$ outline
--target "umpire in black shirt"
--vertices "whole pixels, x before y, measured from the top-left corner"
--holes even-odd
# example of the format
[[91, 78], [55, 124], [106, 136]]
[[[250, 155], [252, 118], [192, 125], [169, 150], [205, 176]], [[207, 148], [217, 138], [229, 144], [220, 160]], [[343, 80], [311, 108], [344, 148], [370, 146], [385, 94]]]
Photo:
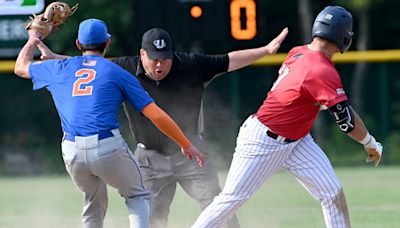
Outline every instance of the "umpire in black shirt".
[[[196, 200], [202, 209], [212, 202], [213, 198], [218, 195], [221, 190], [218, 179], [217, 171], [211, 159], [207, 159], [207, 152], [201, 144], [198, 128], [199, 116], [203, 93], [205, 88], [204, 84], [212, 79], [218, 74], [235, 70], [249, 65], [262, 57], [276, 53], [288, 32], [286, 28], [272, 41], [268, 45], [258, 48], [236, 51], [221, 55], [207, 55], [177, 52], [173, 52], [171, 39], [167, 31], [157, 28], [153, 28], [144, 33], [142, 40], [142, 48], [139, 56], [128, 56], [115, 58], [113, 61], [137, 77], [144, 87], [155, 100], [157, 104], [171, 116], [195, 145], [206, 155], [205, 167], [199, 167], [195, 161], [187, 160], [181, 153], [180, 149], [167, 137], [157, 130], [149, 120], [132, 109], [128, 104], [124, 104], [124, 108], [129, 121], [130, 127], [138, 144], [134, 154], [137, 158], [142, 170], [145, 184], [152, 193], [150, 225], [151, 228], [163, 228], [167, 227], [169, 208], [174, 196], [178, 182], [189, 196]], [[240, 227], [236, 217], [233, 217], [223, 226], [231, 228]]]

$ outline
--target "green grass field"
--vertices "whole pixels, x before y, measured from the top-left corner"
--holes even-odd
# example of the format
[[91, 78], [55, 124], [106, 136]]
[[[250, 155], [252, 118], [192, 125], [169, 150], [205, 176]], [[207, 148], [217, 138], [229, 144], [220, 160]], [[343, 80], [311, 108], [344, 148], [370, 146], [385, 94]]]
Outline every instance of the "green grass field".
[[[51, 228], [55, 227], [62, 228], [81, 227], [80, 217], [82, 202], [82, 195], [71, 182], [68, 176], [59, 176], [55, 177], [30, 177], [18, 178], [0, 177], [0, 228]], [[344, 187], [348, 203], [353, 227], [366, 228], [389, 228], [400, 227], [400, 167], [362, 167], [358, 168], [337, 168], [337, 174]], [[291, 176], [283, 172], [275, 175], [261, 188], [259, 192], [238, 211], [239, 220], [243, 228], [251, 228], [264, 227], [301, 228], [324, 227], [321, 209], [318, 202], [313, 199]], [[170, 228], [190, 227], [200, 212], [196, 204], [179, 188], [172, 206], [169, 224]], [[105, 221], [105, 228], [128, 227], [127, 212], [123, 200], [114, 189], [109, 188], [109, 206]], [[225, 174], [221, 172], [221, 179], [224, 180]]]

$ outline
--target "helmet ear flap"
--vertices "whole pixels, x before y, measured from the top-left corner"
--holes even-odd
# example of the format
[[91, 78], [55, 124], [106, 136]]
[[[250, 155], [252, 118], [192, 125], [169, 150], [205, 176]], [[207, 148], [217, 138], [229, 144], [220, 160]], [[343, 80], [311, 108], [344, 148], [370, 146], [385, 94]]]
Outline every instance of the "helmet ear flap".
[[350, 47], [352, 43], [352, 38], [353, 34], [354, 33], [350, 32], [343, 38], [343, 46], [342, 50], [339, 50], [342, 52], [347, 51]]

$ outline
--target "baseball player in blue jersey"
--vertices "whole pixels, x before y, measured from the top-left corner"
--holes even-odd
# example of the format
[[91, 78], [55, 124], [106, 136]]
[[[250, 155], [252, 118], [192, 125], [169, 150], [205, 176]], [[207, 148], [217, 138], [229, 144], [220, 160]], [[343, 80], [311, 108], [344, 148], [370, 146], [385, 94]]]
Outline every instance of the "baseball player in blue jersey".
[[164, 133], [176, 142], [181, 147], [182, 153], [190, 159], [195, 156], [200, 166], [204, 163], [203, 155], [192, 145], [172, 119], [155, 104], [153, 100], [142, 87], [137, 79], [114, 63], [104, 58], [105, 52], [110, 43], [110, 36], [103, 21], [96, 19], [87, 19], [80, 24], [76, 44], [84, 55], [60, 60], [49, 60], [41, 62], [33, 62], [33, 52], [40, 43], [39, 34], [35, 29], [29, 30], [29, 39], [19, 54], [15, 66], [15, 75], [32, 80], [34, 91], [45, 87], [51, 94], [60, 117], [64, 136], [62, 140], [62, 154], [66, 168], [74, 183], [84, 194], [84, 205], [82, 215], [83, 227], [94, 228], [103, 227], [103, 222], [107, 206], [107, 184], [116, 188], [123, 197], [128, 208], [130, 227], [148, 227], [150, 194], [143, 184], [141, 173], [135, 159], [118, 130], [119, 126], [117, 116], [118, 110], [123, 101], [127, 101], [139, 112], [148, 118]]

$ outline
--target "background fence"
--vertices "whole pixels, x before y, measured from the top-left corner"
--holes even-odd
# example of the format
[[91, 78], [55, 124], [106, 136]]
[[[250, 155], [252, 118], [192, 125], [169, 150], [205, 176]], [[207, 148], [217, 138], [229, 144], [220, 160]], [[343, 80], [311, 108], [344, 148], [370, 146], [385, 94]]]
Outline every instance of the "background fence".
[[[63, 168], [59, 146], [62, 134], [58, 116], [49, 93], [44, 90], [37, 92], [32, 91], [32, 83], [28, 80], [19, 79], [11, 73], [15, 61], [1, 61], [0, 91], [2, 108], [0, 114], [0, 165], [2, 173], [16, 174], [27, 173], [34, 173], [63, 172]], [[400, 83], [398, 76], [400, 69], [400, 59], [399, 50], [387, 50], [385, 51], [351, 52], [342, 54], [336, 54], [334, 60], [341, 75], [344, 86], [352, 104], [360, 108], [360, 113], [371, 133], [377, 137], [385, 146], [382, 164], [400, 164], [400, 136], [398, 132], [400, 124], [400, 98], [398, 94]], [[212, 147], [219, 160], [221, 167], [225, 167], [229, 164], [235, 145], [235, 139], [239, 126], [246, 117], [256, 111], [265, 98], [266, 94], [276, 78], [278, 69], [286, 54], [281, 53], [274, 56], [263, 58], [254, 65], [235, 72], [225, 74], [215, 79], [208, 85], [204, 99], [204, 113], [205, 121], [204, 136]], [[361, 145], [344, 135], [338, 128], [329, 113], [321, 112], [312, 133], [313, 136], [329, 156], [334, 165], [353, 165], [362, 164], [365, 154]], [[352, 84], [352, 78], [356, 65], [360, 61], [367, 62], [367, 72], [362, 87], [361, 97], [357, 99], [351, 98]], [[129, 130], [124, 114], [121, 109], [120, 119], [122, 131], [131, 147], [135, 146]]]
[[[284, 27], [289, 26], [289, 34], [277, 55], [268, 57], [247, 68], [223, 75], [215, 79], [208, 85], [204, 98], [205, 138], [213, 148], [223, 167], [230, 163], [238, 129], [242, 121], [250, 114], [254, 113], [261, 104], [277, 75], [277, 71], [287, 52], [294, 46], [309, 42], [312, 23], [317, 13], [327, 5], [343, 5], [352, 12], [354, 19], [354, 37], [350, 52], [335, 55], [334, 60], [339, 71], [347, 94], [353, 106], [362, 117], [372, 134], [384, 144], [384, 154], [382, 164], [400, 164], [400, 95], [396, 92], [400, 90], [400, 44], [398, 40], [400, 28], [400, 20], [394, 20], [400, 13], [399, 3], [395, 0], [346, 1], [338, 0], [325, 1], [307, 0], [268, 1], [264, 0], [209, 0], [205, 1], [191, 0], [153, 0], [143, 1], [121, 0], [117, 2], [108, 0], [89, 0], [81, 2], [78, 10], [58, 32], [46, 38], [45, 42], [56, 52], [71, 55], [79, 55], [74, 43], [79, 22], [85, 19], [93, 17], [102, 19], [107, 23], [112, 37], [109, 56], [135, 55], [139, 50], [141, 37], [144, 31], [152, 27], [160, 27], [165, 29], [171, 34], [174, 50], [207, 53], [226, 53], [232, 50], [256, 47], [267, 44]], [[4, 3], [0, 3], [0, 173], [15, 174], [35, 174], [64, 172], [59, 146], [62, 134], [58, 117], [49, 93], [44, 90], [33, 92], [31, 82], [14, 76], [12, 72], [16, 55], [28, 36], [21, 25], [29, 15], [13, 15], [2, 8]], [[365, 158], [362, 146], [345, 135], [339, 130], [328, 112], [321, 112], [312, 132], [313, 136], [329, 156], [334, 165], [361, 165]], [[121, 129], [132, 148], [134, 142], [129, 132], [124, 115], [121, 111]], [[65, 0], [68, 4], [73, 5], [79, 1]], [[47, 5], [52, 1], [36, 0]], [[9, 15], [1, 15], [5, 11]]]

